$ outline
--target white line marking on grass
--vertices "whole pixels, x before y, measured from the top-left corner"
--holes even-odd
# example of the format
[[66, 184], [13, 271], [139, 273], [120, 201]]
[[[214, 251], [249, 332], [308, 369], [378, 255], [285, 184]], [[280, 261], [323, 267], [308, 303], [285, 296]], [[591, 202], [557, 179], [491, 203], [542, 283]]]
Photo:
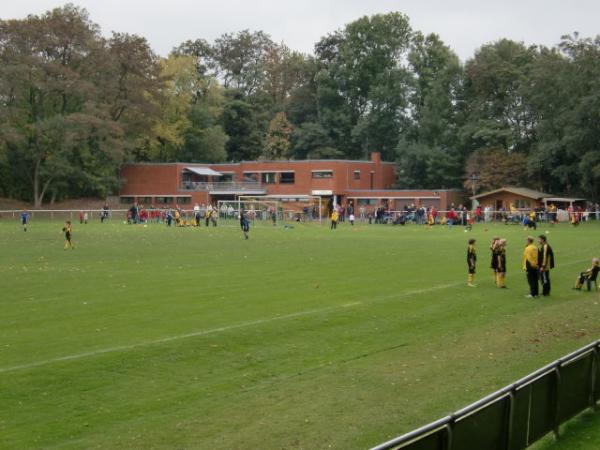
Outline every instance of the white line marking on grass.
[[[184, 334], [167, 337], [134, 344], [111, 347], [103, 349], [49, 359], [31, 363], [8, 367], [0, 368], [0, 373], [4, 373], [43, 366], [54, 363], [75, 360], [109, 353], [134, 349], [140, 347], [155, 345], [193, 337], [203, 336], [278, 321], [336, 310], [353, 307], [365, 304], [394, 299], [399, 299], [463, 285], [463, 282], [456, 282], [432, 287], [376, 297], [366, 301], [357, 301], [340, 305], [323, 308], [309, 310], [252, 321], [244, 322], [239, 324], [205, 330]], [[568, 266], [578, 264], [589, 259], [584, 259], [561, 264], [561, 266]]]
[[49, 359], [15, 366], [0, 368], [0, 373], [4, 373], [33, 368], [59, 362], [69, 361], [111, 353], [121, 351], [131, 350], [136, 348], [172, 342], [178, 340], [214, 334], [263, 324], [276, 321], [289, 319], [338, 310], [390, 299], [403, 298], [426, 293], [459, 285], [464, 283], [453, 283], [449, 284], [434, 286], [429, 288], [410, 291], [378, 297], [367, 301], [359, 301], [328, 307], [308, 310], [251, 321], [241, 323], [234, 325], [221, 327], [173, 336], [127, 345], [118, 346]]

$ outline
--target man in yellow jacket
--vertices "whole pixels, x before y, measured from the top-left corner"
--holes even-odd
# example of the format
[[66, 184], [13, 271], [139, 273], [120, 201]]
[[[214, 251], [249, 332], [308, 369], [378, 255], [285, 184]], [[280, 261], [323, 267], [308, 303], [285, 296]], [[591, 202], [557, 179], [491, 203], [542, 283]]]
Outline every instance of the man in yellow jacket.
[[539, 266], [538, 259], [538, 250], [534, 243], [534, 238], [530, 236], [527, 239], [527, 244], [524, 251], [523, 258], [523, 268], [526, 272], [528, 284], [531, 292], [525, 297], [530, 298], [536, 298], [539, 296], [538, 275], [538, 270]]

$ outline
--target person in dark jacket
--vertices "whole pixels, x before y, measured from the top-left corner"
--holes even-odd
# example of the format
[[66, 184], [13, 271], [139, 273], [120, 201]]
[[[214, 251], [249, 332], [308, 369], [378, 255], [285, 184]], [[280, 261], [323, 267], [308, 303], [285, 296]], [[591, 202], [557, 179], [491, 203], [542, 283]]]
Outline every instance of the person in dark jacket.
[[551, 288], [550, 279], [550, 269], [554, 269], [554, 257], [552, 248], [548, 243], [545, 235], [539, 235], [539, 242], [540, 246], [538, 252], [539, 275], [542, 286], [542, 296], [549, 296]]

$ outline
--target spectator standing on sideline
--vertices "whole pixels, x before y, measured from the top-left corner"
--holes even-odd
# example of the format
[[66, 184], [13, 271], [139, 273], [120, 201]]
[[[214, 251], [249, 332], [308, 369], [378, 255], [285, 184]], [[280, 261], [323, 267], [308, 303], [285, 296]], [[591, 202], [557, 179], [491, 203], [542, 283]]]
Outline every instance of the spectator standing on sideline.
[[195, 226], [198, 227], [200, 226], [201, 218], [202, 218], [200, 214], [200, 207], [198, 203], [195, 203], [194, 207], [193, 208], [194, 218], [195, 222]]
[[530, 298], [536, 298], [539, 296], [538, 275], [538, 250], [534, 244], [534, 238], [530, 236], [527, 239], [527, 244], [524, 251], [523, 258], [523, 268], [526, 272], [530, 293], [525, 297]]
[[542, 296], [549, 296], [551, 288], [550, 279], [550, 269], [554, 269], [554, 257], [552, 248], [548, 243], [545, 235], [539, 235], [539, 242], [540, 246], [538, 255], [539, 265], [540, 279], [542, 286]]

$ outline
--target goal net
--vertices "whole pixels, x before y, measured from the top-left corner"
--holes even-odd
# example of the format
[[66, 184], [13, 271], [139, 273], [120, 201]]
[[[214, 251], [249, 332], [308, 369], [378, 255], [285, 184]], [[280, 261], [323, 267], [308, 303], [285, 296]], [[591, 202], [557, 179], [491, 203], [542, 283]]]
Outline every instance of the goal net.
[[232, 221], [239, 221], [240, 210], [244, 212], [249, 220], [256, 225], [266, 224], [267, 225], [287, 224], [296, 223], [320, 222], [321, 218], [326, 216], [322, 209], [323, 205], [320, 197], [311, 197], [307, 196], [295, 197], [263, 196], [257, 197], [245, 196], [241, 196], [235, 200], [222, 200], [218, 202], [219, 219], [224, 223]]
[[275, 224], [282, 219], [280, 203], [276, 201], [252, 199], [240, 199], [236, 200], [220, 200], [217, 205], [220, 222], [224, 224], [234, 224], [239, 223], [240, 212], [243, 211], [247, 218], [255, 225], [265, 224], [270, 225]]

